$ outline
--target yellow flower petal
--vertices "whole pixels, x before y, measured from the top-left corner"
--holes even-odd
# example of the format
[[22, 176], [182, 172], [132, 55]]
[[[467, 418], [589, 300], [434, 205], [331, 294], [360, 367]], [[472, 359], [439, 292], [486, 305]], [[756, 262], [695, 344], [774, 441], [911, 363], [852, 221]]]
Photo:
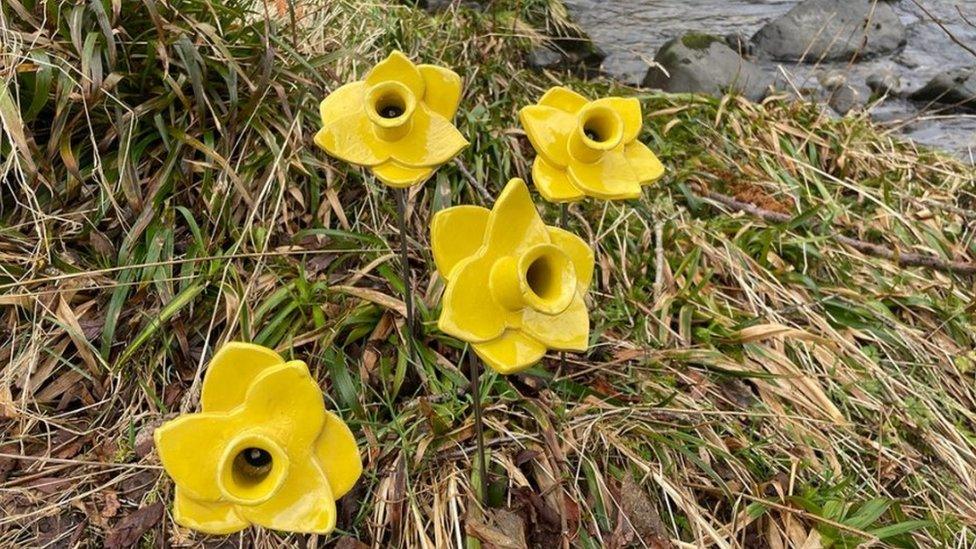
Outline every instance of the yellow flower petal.
[[539, 244], [550, 243], [546, 227], [537, 211], [525, 182], [518, 178], [513, 178], [507, 184], [499, 196], [491, 212], [486, 233], [487, 255], [496, 259], [501, 256], [513, 254]]
[[641, 187], [632, 168], [622, 152], [622, 147], [608, 152], [595, 162], [589, 163], [574, 161], [569, 164], [568, 172], [572, 182], [589, 196], [607, 200], [626, 199], [638, 198], [641, 193]]
[[527, 187], [522, 179], [512, 178], [501, 193], [489, 215], [484, 244], [475, 255], [461, 261], [451, 269], [450, 277], [442, 301], [442, 310], [438, 323], [439, 328], [446, 333], [468, 342], [484, 342], [499, 337], [507, 326], [517, 325], [520, 315], [507, 309], [499, 303], [488, 289], [491, 268], [502, 257], [517, 254], [537, 244], [549, 244], [549, 234], [532, 201]]
[[[231, 415], [216, 412], [214, 413], [184, 415], [162, 425], [154, 431], [154, 440], [162, 465], [178, 487], [188, 496], [198, 501], [215, 502], [221, 499], [222, 495], [217, 484], [217, 469], [225, 449], [240, 427]], [[193, 459], [188, 459], [188, 452], [192, 452]]]
[[426, 181], [433, 173], [433, 169], [429, 168], [416, 168], [408, 167], [391, 160], [372, 168], [373, 173], [380, 181], [389, 186], [396, 188], [406, 188]]
[[425, 82], [425, 93], [422, 99], [431, 110], [449, 121], [453, 119], [458, 107], [462, 91], [462, 81], [459, 75], [453, 71], [439, 66], [425, 64], [417, 67]]
[[364, 82], [360, 81], [356, 81], [341, 86], [329, 94], [324, 100], [320, 102], [320, 114], [322, 126], [327, 125], [333, 121], [364, 109], [363, 100], [365, 92]]
[[543, 156], [538, 155], [533, 162], [532, 175], [533, 184], [545, 200], [555, 203], [574, 202], [583, 199], [586, 195], [571, 183], [565, 169], [557, 168], [545, 160]]
[[522, 331], [548, 348], [567, 351], [585, 351], [588, 346], [589, 326], [588, 313], [583, 299], [578, 293], [567, 309], [558, 315], [548, 315], [540, 313], [530, 308], [526, 308], [523, 313]]
[[624, 126], [623, 131], [622, 143], [626, 144], [635, 140], [639, 135], [643, 122], [640, 102], [635, 98], [608, 97], [596, 100], [592, 103], [595, 105], [606, 105], [616, 112], [620, 116]]
[[355, 112], [344, 117], [332, 120], [321, 128], [314, 136], [314, 142], [331, 156], [355, 165], [368, 166], [375, 166], [388, 160], [390, 156], [387, 143], [379, 139], [374, 133], [369, 119], [365, 112]]
[[497, 338], [505, 331], [507, 319], [513, 314], [495, 300], [488, 288], [491, 268], [495, 261], [495, 257], [485, 257], [483, 249], [480, 256], [473, 256], [458, 263], [453, 269], [442, 300], [442, 311], [438, 321], [438, 326], [441, 331], [467, 342], [483, 342]]
[[239, 415], [242, 425], [263, 425], [289, 456], [298, 455], [310, 448], [323, 427], [326, 412], [321, 392], [317, 383], [312, 379], [304, 362], [300, 361], [291, 361], [282, 365], [270, 368], [256, 378], [246, 395], [245, 404]]
[[239, 515], [232, 504], [215, 502], [203, 502], [195, 500], [189, 497], [177, 486], [175, 490], [173, 509], [174, 520], [181, 526], [209, 534], [222, 535], [230, 534], [246, 528], [250, 523]]
[[584, 106], [589, 102], [585, 97], [566, 87], [557, 86], [549, 89], [538, 102], [539, 105], [544, 105], [553, 107], [574, 115]]
[[488, 209], [479, 206], [463, 205], [445, 209], [437, 212], [431, 222], [431, 247], [437, 270], [445, 280], [450, 279], [453, 268], [462, 260], [475, 254], [483, 245], [490, 213]]
[[241, 342], [229, 342], [219, 349], [209, 363], [203, 382], [201, 394], [201, 407], [204, 412], [221, 411], [228, 411], [243, 403], [248, 388], [257, 376], [269, 367], [284, 363], [283, 358], [277, 353], [265, 347]]
[[425, 89], [425, 82], [416, 65], [400, 51], [392, 51], [387, 58], [373, 67], [364, 79], [366, 87], [371, 87], [377, 84], [388, 81], [394, 81], [402, 83], [410, 89], [418, 99], [424, 97]]
[[355, 438], [347, 425], [336, 415], [327, 411], [325, 424], [315, 444], [315, 452], [318, 461], [329, 483], [334, 498], [338, 499], [348, 492], [357, 482], [362, 472], [362, 463]]
[[294, 532], [327, 534], [335, 528], [336, 512], [335, 500], [327, 479], [308, 450], [301, 454], [292, 456], [291, 467], [283, 484], [275, 496], [260, 505], [238, 507], [240, 514], [248, 521], [271, 529]]
[[531, 105], [522, 108], [519, 113], [520, 121], [533, 147], [538, 154], [544, 156], [549, 163], [557, 167], [564, 167], [570, 162], [567, 144], [568, 138], [576, 126], [576, 117], [556, 108], [543, 105]]
[[418, 104], [411, 121], [412, 126], [408, 134], [398, 141], [386, 143], [390, 151], [390, 156], [402, 164], [411, 167], [436, 167], [450, 160], [469, 143], [447, 119], [438, 114], [432, 112], [422, 104]]
[[660, 178], [664, 173], [664, 169], [663, 165], [657, 157], [647, 146], [642, 143], [636, 141], [625, 146], [624, 151], [624, 155], [634, 171], [639, 182], [643, 184], [650, 183]]
[[579, 292], [584, 295], [592, 280], [595, 261], [592, 248], [580, 237], [561, 228], [550, 226], [548, 230], [552, 243], [568, 255], [574, 264], [577, 278]]
[[497, 372], [504, 375], [516, 373], [534, 365], [546, 354], [546, 348], [542, 344], [528, 336], [516, 330], [508, 330], [501, 336], [488, 342], [472, 344], [472, 347], [485, 364]]

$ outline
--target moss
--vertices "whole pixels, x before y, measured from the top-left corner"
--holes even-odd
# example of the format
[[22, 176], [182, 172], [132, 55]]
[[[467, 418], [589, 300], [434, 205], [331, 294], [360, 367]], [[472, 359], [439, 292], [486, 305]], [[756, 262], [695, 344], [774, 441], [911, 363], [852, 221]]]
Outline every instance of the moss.
[[656, 58], [658, 62], [665, 66], [672, 66], [679, 61], [679, 55], [675, 52], [674, 47], [678, 42], [679, 39], [672, 39], [664, 44], [661, 48]]
[[723, 42], [722, 38], [714, 35], [703, 33], [690, 32], [681, 37], [681, 41], [683, 45], [689, 48], [699, 50], [708, 48], [712, 43], [719, 42]]

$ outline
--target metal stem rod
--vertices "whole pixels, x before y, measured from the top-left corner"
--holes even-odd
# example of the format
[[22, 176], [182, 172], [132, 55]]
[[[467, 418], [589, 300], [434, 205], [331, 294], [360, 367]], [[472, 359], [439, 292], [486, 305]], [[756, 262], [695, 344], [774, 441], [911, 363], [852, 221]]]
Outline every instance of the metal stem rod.
[[[568, 204], [564, 202], [560, 204], [560, 228], [564, 229], [564, 230], [568, 228]], [[561, 375], [565, 369], [566, 365], [566, 359], [565, 352], [560, 352], [559, 355], [560, 362], [558, 374]]]
[[407, 189], [397, 189], [398, 228], [400, 235], [400, 256], [402, 268], [402, 275], [404, 286], [404, 292], [403, 296], [406, 312], [407, 341], [409, 358], [413, 359], [413, 347], [412, 342], [415, 332], [414, 312], [411, 274], [408, 255], [408, 242], [406, 216], [408, 193]]
[[477, 453], [481, 484], [481, 496], [484, 502], [487, 500], [488, 486], [488, 473], [486, 465], [486, 456], [484, 440], [480, 385], [479, 380], [479, 361], [475, 354], [474, 350], [469, 347], [468, 352], [468, 361], [470, 381], [470, 388], [473, 402], [474, 422], [477, 446]]

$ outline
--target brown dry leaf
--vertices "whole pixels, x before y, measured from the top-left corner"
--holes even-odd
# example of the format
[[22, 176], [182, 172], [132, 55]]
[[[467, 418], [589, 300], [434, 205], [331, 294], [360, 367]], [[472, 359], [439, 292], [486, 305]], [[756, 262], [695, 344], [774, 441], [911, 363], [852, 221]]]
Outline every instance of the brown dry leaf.
[[368, 545], [355, 538], [348, 536], [342, 536], [336, 541], [335, 545], [335, 549], [367, 549], [370, 547]]
[[116, 516], [121, 506], [118, 500], [116, 492], [108, 490], [103, 493], [103, 500], [102, 507], [100, 511], [100, 515], [105, 518], [111, 518]]
[[628, 475], [624, 475], [620, 488], [620, 511], [626, 517], [638, 538], [653, 549], [663, 549], [673, 547], [667, 534], [667, 530], [655, 506], [637, 483]]
[[138, 542], [144, 533], [156, 525], [162, 518], [164, 510], [163, 503], [157, 502], [138, 509], [124, 518], [110, 531], [105, 540], [105, 549], [119, 549], [132, 546]]
[[115, 247], [108, 238], [96, 230], [94, 230], [89, 233], [89, 242], [92, 248], [98, 253], [107, 257], [114, 257], [116, 253]]
[[99, 363], [89, 346], [89, 342], [85, 339], [83, 330], [74, 312], [63, 298], [59, 298], [58, 302], [57, 313], [58, 318], [63, 324], [69, 336], [74, 343], [77, 350], [91, 373], [96, 375], [100, 370]]
[[341, 205], [341, 202], [335, 190], [331, 187], [328, 187], [325, 192], [326, 197], [334, 212], [339, 220], [340, 224], [344, 230], [349, 230], [350, 226], [349, 222]]
[[807, 331], [794, 328], [776, 323], [769, 323], [747, 327], [741, 330], [738, 335], [738, 341], [742, 343], [749, 343], [772, 338], [789, 338], [815, 342], [829, 346], [833, 343], [825, 338], [817, 336]]
[[397, 312], [404, 317], [406, 316], [406, 308], [403, 301], [373, 289], [350, 286], [331, 286], [330, 289], [350, 295], [381, 306]]
[[465, 529], [467, 533], [481, 540], [486, 548], [509, 549], [527, 549], [528, 545], [525, 536], [525, 526], [523, 520], [516, 514], [506, 510], [491, 510], [487, 510], [487, 522], [477, 519], [469, 518], [466, 522]]
[[0, 418], [14, 419], [19, 415], [14, 401], [10, 387], [7, 383], [0, 384]]

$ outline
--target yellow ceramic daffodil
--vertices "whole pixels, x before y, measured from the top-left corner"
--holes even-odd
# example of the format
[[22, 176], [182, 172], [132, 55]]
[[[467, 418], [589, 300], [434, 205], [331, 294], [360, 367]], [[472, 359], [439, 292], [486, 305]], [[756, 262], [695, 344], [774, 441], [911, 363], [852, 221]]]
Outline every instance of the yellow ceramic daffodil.
[[594, 265], [593, 251], [581, 238], [562, 229], [545, 225], [534, 206], [525, 183], [520, 179], [511, 179], [491, 209], [468, 205], [449, 208], [436, 213], [431, 224], [432, 251], [439, 272], [447, 281], [438, 325], [442, 331], [469, 343], [487, 365], [502, 374], [515, 373], [532, 365], [542, 358], [547, 350], [584, 351], [588, 346], [589, 322], [584, 296], [591, 281]]
[[402, 52], [394, 51], [367, 74], [364, 80], [345, 84], [334, 91], [320, 103], [320, 112], [323, 126], [315, 136], [315, 143], [331, 155], [352, 164], [369, 167], [378, 179], [391, 187], [405, 188], [425, 181], [437, 167], [447, 162], [466, 146], [467, 142], [451, 122], [457, 109], [461, 94], [461, 78], [451, 70], [433, 65], [415, 65]]
[[573, 202], [588, 196], [607, 200], [632, 199], [640, 196], [642, 186], [660, 178], [664, 172], [663, 165], [649, 148], [637, 140], [642, 124], [641, 106], [636, 98], [609, 97], [592, 101], [564, 87], [553, 87], [545, 93], [538, 104], [521, 108], [520, 120], [537, 154], [532, 171], [534, 185], [545, 199], [551, 202]]
[[277, 353], [264, 347], [242, 343], [228, 343], [213, 357], [204, 380], [201, 396], [201, 413], [184, 415], [162, 425], [153, 434], [162, 465], [176, 484], [173, 514], [177, 524], [206, 533], [228, 534], [254, 524], [277, 530], [325, 534], [335, 529], [336, 499], [348, 492], [360, 477], [362, 466], [354, 435], [340, 418], [325, 409], [322, 394], [303, 361], [286, 362]]

